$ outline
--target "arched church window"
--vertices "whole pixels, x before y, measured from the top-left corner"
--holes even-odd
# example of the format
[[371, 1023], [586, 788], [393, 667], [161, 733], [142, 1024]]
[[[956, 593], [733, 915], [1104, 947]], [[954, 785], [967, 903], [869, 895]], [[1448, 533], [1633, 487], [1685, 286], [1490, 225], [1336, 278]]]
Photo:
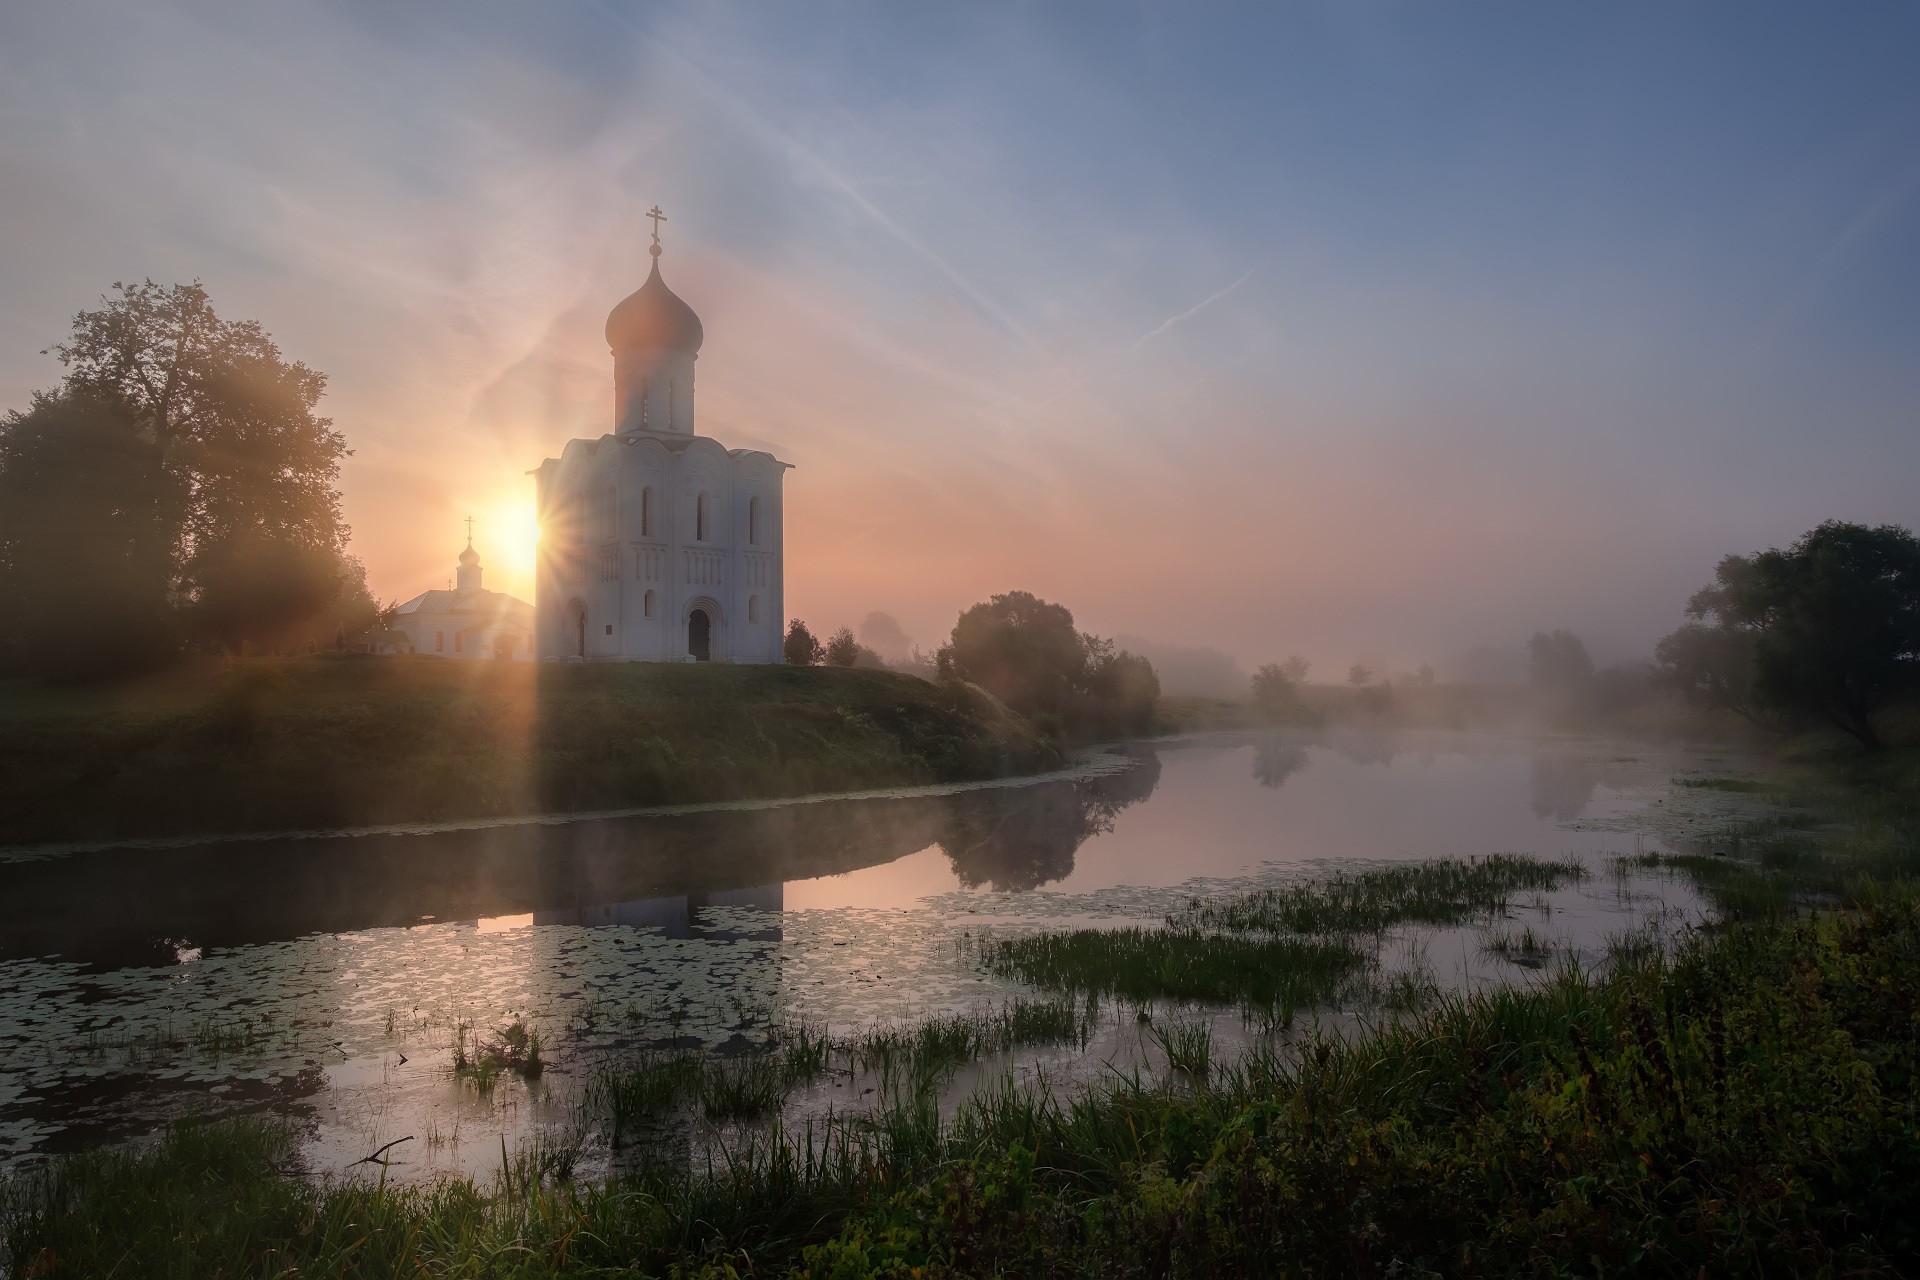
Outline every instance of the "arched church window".
[[608, 486], [603, 493], [600, 517], [602, 538], [611, 538], [616, 536], [616, 524], [617, 506], [616, 491], [613, 486]]
[[704, 492], [696, 497], [696, 540], [705, 541], [708, 536], [708, 497]]
[[640, 501], [640, 532], [643, 537], [651, 537], [653, 533], [653, 489], [649, 486], [643, 488]]
[[759, 498], [755, 496], [750, 498], [748, 511], [749, 519], [749, 543], [755, 545], [759, 544], [758, 528]]
[[643, 598], [643, 611], [645, 617], [650, 618], [655, 617], [656, 601], [655, 591], [647, 590]]
[[751, 623], [759, 621], [758, 597], [756, 595], [749, 598], [747, 612], [747, 621]]
[[456, 653], [463, 652], [463, 640], [464, 638], [462, 633], [456, 632], [454, 639], [454, 649]]
[[436, 631], [435, 636], [435, 652], [444, 652], [444, 632]]

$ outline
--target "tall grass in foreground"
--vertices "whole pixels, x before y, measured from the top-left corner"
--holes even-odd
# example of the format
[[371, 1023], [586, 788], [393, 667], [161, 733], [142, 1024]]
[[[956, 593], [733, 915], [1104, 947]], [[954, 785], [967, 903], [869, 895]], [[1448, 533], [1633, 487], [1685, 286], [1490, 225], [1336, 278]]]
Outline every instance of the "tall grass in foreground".
[[1121, 1080], [1071, 1098], [1008, 1082], [977, 1097], [944, 1125], [924, 1094], [906, 1096], [877, 1116], [759, 1138], [707, 1173], [655, 1165], [590, 1188], [510, 1165], [493, 1186], [386, 1187], [372, 1180], [321, 1185], [280, 1173], [294, 1149], [287, 1130], [259, 1120], [177, 1128], [157, 1148], [97, 1152], [3, 1184], [0, 1221], [13, 1274], [183, 1277], [313, 1274], [533, 1277], [608, 1274], [876, 1276], [933, 1275], [1424, 1275], [1654, 1274], [1898, 1276], [1920, 1265], [1920, 900], [1902, 890], [1852, 912], [1730, 926], [1685, 939], [1671, 958], [1647, 946], [1622, 948], [1602, 977], [1563, 967], [1535, 986], [1445, 998], [1423, 1015], [1285, 1055], [1259, 1051], [1194, 1088]]

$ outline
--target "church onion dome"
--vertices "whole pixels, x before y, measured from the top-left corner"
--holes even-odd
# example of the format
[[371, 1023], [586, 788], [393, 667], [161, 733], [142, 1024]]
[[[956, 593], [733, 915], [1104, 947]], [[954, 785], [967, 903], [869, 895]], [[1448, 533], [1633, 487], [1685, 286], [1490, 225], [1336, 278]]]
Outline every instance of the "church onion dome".
[[478, 566], [480, 558], [470, 542], [458, 557], [459, 565], [467, 567]]
[[668, 350], [692, 355], [697, 353], [703, 341], [703, 328], [696, 312], [666, 286], [660, 274], [656, 246], [653, 267], [645, 284], [614, 307], [607, 320], [605, 334], [610, 348], [615, 351], [638, 349]]

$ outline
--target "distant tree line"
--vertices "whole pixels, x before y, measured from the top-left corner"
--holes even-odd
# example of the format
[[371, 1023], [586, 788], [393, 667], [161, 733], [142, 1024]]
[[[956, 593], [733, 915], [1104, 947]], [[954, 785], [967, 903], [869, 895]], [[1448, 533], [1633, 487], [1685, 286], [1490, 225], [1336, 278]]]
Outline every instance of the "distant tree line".
[[49, 349], [67, 369], [62, 383], [0, 419], [0, 659], [0, 670], [71, 680], [108, 676], [161, 666], [186, 650], [277, 651], [328, 644], [373, 625], [378, 614], [358, 562], [348, 556], [337, 483], [345, 440], [317, 410], [326, 377], [283, 354], [258, 323], [221, 320], [199, 283], [164, 287], [149, 281], [116, 285], [98, 309], [75, 315], [69, 337]]
[[1904, 527], [1828, 521], [1785, 548], [1723, 558], [1712, 582], [1692, 596], [1686, 610], [1689, 621], [1660, 641], [1655, 653], [1664, 681], [1694, 703], [1724, 709], [1766, 728], [1798, 728], [1823, 722], [1845, 733], [1871, 752], [1884, 746], [1876, 718], [1887, 706], [1920, 692], [1920, 540]]
[[[936, 679], [959, 679], [985, 688], [1012, 710], [1037, 719], [1059, 736], [1085, 739], [1143, 733], [1151, 729], [1161, 686], [1151, 663], [1105, 639], [1078, 630], [1069, 609], [1016, 590], [972, 606], [961, 614], [947, 643], [936, 653], [931, 674]], [[790, 665], [887, 666], [881, 654], [858, 641], [850, 629], [842, 628], [822, 644], [803, 620], [792, 619], [784, 642], [785, 659]], [[919, 655], [916, 649], [901, 660], [908, 668], [919, 669]]]

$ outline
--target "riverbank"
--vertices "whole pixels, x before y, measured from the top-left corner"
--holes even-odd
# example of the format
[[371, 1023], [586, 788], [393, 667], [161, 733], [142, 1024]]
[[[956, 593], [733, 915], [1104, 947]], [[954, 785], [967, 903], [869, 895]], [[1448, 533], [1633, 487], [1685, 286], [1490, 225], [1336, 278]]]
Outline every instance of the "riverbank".
[[1064, 764], [1062, 750], [979, 689], [875, 670], [678, 664], [570, 665], [324, 656], [187, 667], [116, 687], [79, 689], [0, 685], [0, 844], [439, 822], [626, 807], [788, 797], [831, 791], [972, 781], [1041, 772]]

